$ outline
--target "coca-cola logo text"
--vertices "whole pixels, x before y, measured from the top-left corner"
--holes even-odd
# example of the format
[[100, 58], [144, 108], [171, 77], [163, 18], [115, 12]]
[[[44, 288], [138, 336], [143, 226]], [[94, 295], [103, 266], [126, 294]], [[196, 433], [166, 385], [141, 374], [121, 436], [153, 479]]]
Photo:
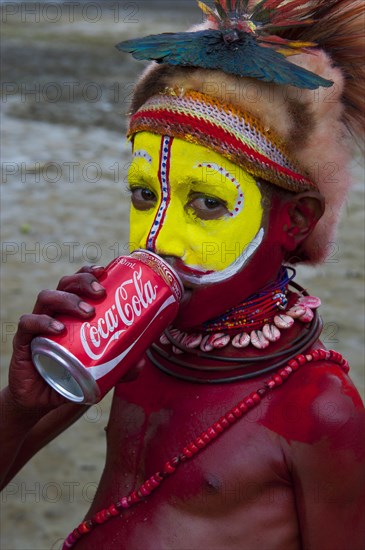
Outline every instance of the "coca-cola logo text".
[[156, 300], [158, 285], [153, 286], [150, 280], [142, 282], [142, 267], [137, 271], [135, 270], [132, 278], [125, 281], [116, 289], [114, 299], [114, 304], [106, 311], [104, 315], [91, 323], [87, 322], [83, 323], [80, 330], [81, 341], [85, 352], [91, 359], [96, 360], [100, 359], [113, 341], [119, 338], [120, 334], [126, 331], [126, 328], [134, 324], [137, 318]]

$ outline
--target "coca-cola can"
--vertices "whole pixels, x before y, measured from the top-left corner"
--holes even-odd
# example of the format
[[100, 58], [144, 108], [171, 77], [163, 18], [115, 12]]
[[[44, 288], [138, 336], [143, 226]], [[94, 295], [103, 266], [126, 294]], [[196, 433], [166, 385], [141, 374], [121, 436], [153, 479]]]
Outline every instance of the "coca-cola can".
[[176, 272], [161, 258], [155, 254], [144, 250], [136, 250], [128, 256], [118, 257], [107, 266], [103, 275], [99, 280], [106, 290], [106, 296], [101, 300], [87, 299], [95, 308], [95, 316], [90, 320], [84, 321], [62, 315], [56, 316], [66, 327], [61, 335], [53, 336], [41, 336], [34, 338], [31, 344], [33, 362], [38, 371], [50, 386], [70, 401], [85, 404], [94, 404], [100, 400], [140, 358], [148, 347], [176, 317], [183, 294], [183, 286]]

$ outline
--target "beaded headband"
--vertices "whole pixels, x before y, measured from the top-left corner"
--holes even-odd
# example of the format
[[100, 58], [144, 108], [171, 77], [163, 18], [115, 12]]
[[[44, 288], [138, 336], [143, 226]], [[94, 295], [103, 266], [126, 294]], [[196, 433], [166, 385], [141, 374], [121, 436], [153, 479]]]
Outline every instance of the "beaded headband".
[[235, 164], [243, 168], [253, 177], [263, 179], [289, 191], [298, 192], [318, 189], [315, 183], [301, 172], [296, 162], [290, 159], [282, 140], [271, 130], [266, 130], [260, 121], [250, 114], [243, 112], [231, 105], [199, 92], [190, 90], [181, 95], [173, 92], [156, 95], [148, 99], [138, 111], [131, 117], [128, 138], [137, 132], [148, 131], [155, 134], [173, 137], [204, 146], [220, 154]]

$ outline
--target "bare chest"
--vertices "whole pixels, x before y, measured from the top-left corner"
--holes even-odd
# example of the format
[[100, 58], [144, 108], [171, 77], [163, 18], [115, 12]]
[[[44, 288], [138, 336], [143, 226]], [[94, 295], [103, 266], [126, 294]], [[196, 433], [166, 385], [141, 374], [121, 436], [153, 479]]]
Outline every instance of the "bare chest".
[[[193, 455], [193, 457], [179, 464], [174, 473], [168, 477], [145, 499], [108, 523], [97, 529], [92, 535], [96, 545], [107, 541], [108, 549], [125, 547], [133, 550], [176, 549], [200, 548], [204, 544], [211, 548], [251, 549], [261, 542], [268, 548], [297, 548], [298, 541], [297, 522], [293, 491], [277, 437], [260, 423], [260, 418], [265, 412], [261, 407], [257, 407]], [[108, 448], [106, 467], [90, 515], [138, 489], [144, 481], [164, 468], [165, 463], [179, 454], [241, 399], [255, 389], [257, 384], [243, 388], [238, 386], [214, 387], [177, 383], [164, 376], [156, 374], [117, 388], [107, 432]], [[273, 527], [269, 539], [279, 542], [270, 547], [263, 539], [268, 522]], [[274, 536], [273, 530], [281, 533], [279, 538]]]
[[204, 445], [202, 435], [245, 395], [250, 393], [252, 388], [207, 386], [177, 383], [164, 376], [155, 380], [153, 376], [144, 384], [135, 383], [120, 388], [115, 397], [107, 432], [108, 450], [105, 479], [115, 496], [125, 496], [138, 487], [155, 473], [163, 470], [166, 462], [178, 456], [187, 448], [193, 450], [193, 456], [178, 465], [175, 471], [163, 485], [169, 486], [178, 506], [197, 510], [219, 505], [230, 506], [244, 506], [254, 499], [263, 497], [269, 503], [273, 493], [280, 485], [283, 491], [289, 483], [288, 476], [277, 437], [260, 423], [261, 416], [265, 414], [265, 405], [256, 407], [240, 418], [225, 431]]

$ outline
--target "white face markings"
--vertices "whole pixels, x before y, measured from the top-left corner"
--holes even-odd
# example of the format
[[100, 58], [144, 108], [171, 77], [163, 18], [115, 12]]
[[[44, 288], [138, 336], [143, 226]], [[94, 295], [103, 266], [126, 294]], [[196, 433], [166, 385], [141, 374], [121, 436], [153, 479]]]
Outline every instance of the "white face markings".
[[230, 217], [234, 217], [238, 215], [242, 210], [244, 206], [244, 196], [241, 188], [240, 183], [232, 174], [228, 172], [222, 167], [215, 163], [209, 163], [203, 162], [205, 163], [200, 163], [195, 167], [201, 168], [206, 167], [204, 168], [212, 169], [219, 173], [229, 181], [234, 184], [237, 190], [237, 197], [236, 202], [233, 209], [229, 213]]
[[[242, 269], [246, 263], [262, 242], [264, 235], [264, 230], [262, 226], [254, 238], [244, 249], [239, 257], [231, 264], [226, 268], [220, 271], [208, 272], [201, 270], [201, 274], [194, 274], [188, 275], [185, 271], [182, 276], [185, 281], [191, 283], [198, 285], [217, 283], [232, 277], [235, 273]], [[244, 205], [244, 195], [239, 181], [229, 172], [221, 166], [215, 163], [205, 163], [199, 163], [196, 167], [201, 168], [205, 167], [214, 170], [219, 173], [236, 187], [237, 191], [237, 196], [235, 204], [233, 208], [229, 213], [230, 217], [235, 217], [242, 212]], [[199, 267], [195, 267], [193, 271], [199, 271]]]
[[161, 200], [155, 217], [153, 221], [152, 226], [147, 239], [147, 249], [154, 252], [157, 238], [163, 224], [168, 206], [170, 201], [170, 194], [171, 194], [169, 178], [170, 171], [171, 151], [173, 139], [167, 136], [162, 136], [161, 140], [159, 164], [158, 176], [161, 190]]
[[[190, 275], [185, 272], [181, 273], [180, 276], [184, 282], [192, 283], [196, 285], [200, 285], [211, 284], [221, 282], [231, 277], [241, 270], [260, 245], [264, 237], [264, 229], [261, 227], [254, 239], [246, 246], [239, 257], [225, 269], [218, 271], [205, 273], [201, 270], [201, 275], [196, 275], [194, 274]], [[198, 266], [193, 270], [198, 271]]]
[[[141, 242], [140, 246], [176, 259], [176, 267], [183, 281], [198, 286], [210, 285], [229, 279], [246, 266], [264, 239], [262, 196], [254, 178], [221, 156], [202, 147], [181, 140], [154, 134], [143, 133], [136, 138], [136, 162], [141, 163], [141, 178], [131, 168], [130, 181], [132, 191], [136, 189], [135, 209], [131, 209], [131, 234], [133, 242]], [[146, 154], [153, 160], [151, 164]], [[146, 210], [146, 215], [139, 212]], [[140, 205], [137, 200], [140, 194]]]
[[141, 149], [133, 152], [133, 158], [143, 158], [150, 164], [152, 164], [152, 159], [151, 155], [149, 155], [147, 151]]

